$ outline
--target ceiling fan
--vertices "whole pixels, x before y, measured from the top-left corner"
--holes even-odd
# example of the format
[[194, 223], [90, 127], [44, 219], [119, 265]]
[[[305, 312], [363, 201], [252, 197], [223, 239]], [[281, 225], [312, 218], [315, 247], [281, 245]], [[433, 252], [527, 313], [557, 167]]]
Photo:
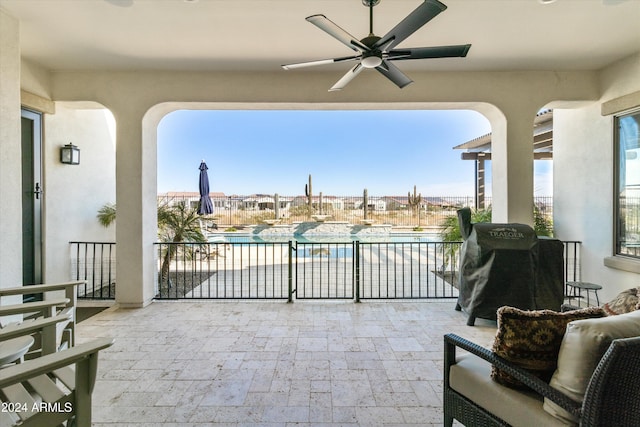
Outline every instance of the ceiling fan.
[[402, 89], [413, 81], [391, 62], [403, 60], [455, 57], [465, 57], [472, 44], [445, 46], [393, 49], [399, 44], [448, 7], [437, 0], [426, 0], [383, 37], [376, 36], [373, 32], [373, 7], [378, 4], [380, 0], [362, 0], [363, 4], [369, 8], [370, 24], [370, 34], [360, 41], [320, 13], [307, 17], [307, 21], [313, 24], [358, 53], [356, 55], [336, 58], [289, 64], [281, 66], [286, 70], [335, 63], [357, 61], [356, 65], [352, 68], [337, 82], [328, 91], [337, 91], [343, 89], [349, 82], [365, 68], [374, 68]]

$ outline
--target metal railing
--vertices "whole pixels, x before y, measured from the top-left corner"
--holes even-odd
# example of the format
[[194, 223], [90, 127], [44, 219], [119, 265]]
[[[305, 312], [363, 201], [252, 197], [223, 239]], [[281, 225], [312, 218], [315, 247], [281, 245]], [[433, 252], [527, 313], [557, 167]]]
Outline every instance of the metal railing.
[[292, 281], [295, 287], [291, 289], [290, 302], [293, 298], [294, 293], [296, 299], [353, 299], [357, 288], [356, 275], [359, 259], [357, 249], [358, 242], [348, 241], [343, 242], [319, 243], [301, 243], [291, 244], [291, 255], [290, 259], [293, 274]]
[[158, 277], [155, 299], [288, 299], [289, 252], [287, 243], [157, 243], [158, 253]]
[[158, 264], [159, 278], [156, 293], [156, 299], [216, 299], [220, 298], [241, 299], [349, 299], [450, 298], [457, 297], [457, 290], [454, 285], [455, 273], [445, 269], [448, 250], [457, 249], [461, 243], [419, 243], [365, 242], [355, 241], [316, 243], [290, 241], [278, 243], [158, 243]]
[[581, 275], [581, 254], [580, 250], [581, 246], [581, 241], [563, 241], [564, 249], [564, 265], [565, 283], [572, 281], [578, 282], [582, 280]]
[[358, 288], [358, 299], [386, 299], [457, 298], [458, 292], [457, 286], [458, 281], [457, 272], [446, 265], [456, 266], [456, 261], [448, 262], [448, 257], [456, 255], [462, 243], [458, 242], [400, 242], [396, 243], [358, 243], [359, 258], [360, 262]]
[[[359, 241], [316, 243], [288, 242], [183, 243], [157, 243], [157, 268], [156, 299], [301, 299], [412, 299], [457, 298], [457, 253], [461, 242], [369, 242]], [[94, 299], [115, 299], [115, 243], [71, 242], [73, 280], [80, 279], [89, 281], [85, 289], [79, 289], [79, 298]], [[564, 244], [564, 261], [565, 281], [580, 281], [580, 242], [567, 240]]]
[[76, 241], [70, 243], [70, 258], [71, 262], [70, 269], [72, 273], [71, 280], [86, 280], [86, 285], [78, 286], [77, 290], [79, 298], [91, 299], [115, 299], [116, 261], [116, 246], [115, 242], [84, 242]]
[[295, 254], [292, 260], [295, 270], [293, 291], [296, 299], [354, 299], [358, 301], [365, 299], [382, 299], [455, 298], [458, 294], [456, 286], [457, 275], [445, 266], [450, 249], [457, 251], [461, 243], [415, 242], [364, 242], [356, 241], [341, 243], [298, 243], [294, 248]]

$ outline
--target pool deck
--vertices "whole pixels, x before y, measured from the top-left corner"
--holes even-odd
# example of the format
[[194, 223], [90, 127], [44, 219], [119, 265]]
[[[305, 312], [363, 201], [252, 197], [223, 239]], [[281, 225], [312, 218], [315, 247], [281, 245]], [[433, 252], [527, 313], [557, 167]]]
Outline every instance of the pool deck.
[[467, 326], [465, 314], [454, 310], [455, 300], [383, 301], [361, 303], [334, 301], [298, 301], [292, 304], [280, 301], [239, 301], [155, 302], [143, 309], [123, 309], [112, 307], [80, 323], [77, 328], [78, 342], [97, 337], [114, 337], [115, 345], [101, 352], [93, 405], [93, 426], [269, 426], [441, 426], [442, 422], [443, 334], [456, 333], [481, 345], [490, 345], [495, 333], [495, 323], [479, 319], [474, 327]]

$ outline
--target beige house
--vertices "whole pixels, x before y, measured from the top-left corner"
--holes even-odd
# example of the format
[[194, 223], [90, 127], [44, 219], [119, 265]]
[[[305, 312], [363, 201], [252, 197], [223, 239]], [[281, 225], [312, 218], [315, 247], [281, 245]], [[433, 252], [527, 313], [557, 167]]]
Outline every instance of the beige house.
[[[638, 0], [611, 3], [599, 0], [542, 2], [533, 0], [519, 2], [447, 0], [448, 9], [400, 46], [427, 46], [472, 43], [468, 57], [401, 62], [398, 66], [415, 82], [401, 90], [373, 70], [365, 70], [341, 92], [327, 92], [348, 68], [335, 64], [300, 70], [282, 71], [280, 64], [339, 56], [349, 51], [303, 19], [315, 13], [323, 13], [354, 34], [367, 34], [367, 11], [359, 1], [222, 0], [218, 1], [64, 1], [0, 0], [0, 287], [11, 287], [31, 279], [50, 282], [69, 280], [68, 241], [116, 239], [119, 305], [139, 308], [152, 302], [156, 269], [155, 263], [156, 219], [157, 125], [167, 113], [180, 109], [473, 109], [485, 115], [491, 123], [492, 201], [495, 222], [533, 222], [533, 156], [531, 133], [537, 111], [553, 108], [554, 170], [554, 222], [557, 238], [582, 241], [582, 278], [603, 285], [602, 298], [639, 284], [640, 258], [619, 255], [616, 249], [616, 117], [640, 108], [640, 4]], [[418, 0], [384, 0], [376, 8], [376, 26], [383, 34], [417, 6]], [[117, 227], [102, 229], [94, 219], [98, 207], [115, 200], [118, 207]], [[80, 148], [80, 165], [61, 164], [59, 148], [71, 142]], [[39, 142], [27, 155], [20, 137]], [[402, 141], [390, 141], [394, 150], [402, 150]]]

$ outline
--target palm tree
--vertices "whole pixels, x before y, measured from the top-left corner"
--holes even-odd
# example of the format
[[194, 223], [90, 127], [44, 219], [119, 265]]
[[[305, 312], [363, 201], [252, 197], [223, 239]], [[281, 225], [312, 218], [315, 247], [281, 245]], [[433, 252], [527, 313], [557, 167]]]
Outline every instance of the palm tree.
[[[207, 241], [201, 231], [200, 224], [200, 217], [197, 212], [197, 209], [189, 208], [185, 202], [180, 202], [173, 205], [162, 204], [158, 206], [157, 218], [158, 224], [158, 237], [161, 242], [168, 243], [162, 257], [161, 273], [163, 277], [168, 277], [170, 264], [177, 252], [178, 246], [174, 243], [191, 242], [195, 242], [202, 243]], [[97, 217], [100, 224], [107, 227], [116, 221], [116, 205], [112, 203], [108, 203], [99, 209]]]
[[[444, 242], [457, 242], [462, 241], [462, 236], [457, 215], [456, 215], [446, 217], [446, 218], [442, 225], [442, 229], [440, 233], [441, 240]], [[471, 218], [471, 223], [484, 223], [491, 222], [492, 213], [490, 208], [483, 210], [478, 210], [472, 211]]]
[[[462, 241], [462, 237], [457, 216], [448, 216], [442, 224], [442, 230], [440, 233], [440, 237], [443, 242], [458, 242]], [[552, 223], [543, 213], [538, 205], [534, 205], [534, 230], [537, 236], [553, 236], [553, 227]], [[492, 215], [491, 209], [472, 211], [471, 223], [491, 223]], [[458, 246], [450, 243], [445, 243], [445, 267], [448, 263], [455, 266]]]
[[170, 206], [166, 204], [158, 205], [158, 223], [159, 237], [161, 241], [178, 243], [187, 241], [204, 242], [205, 240], [200, 227], [200, 216], [195, 208], [188, 208], [185, 202], [180, 202]]
[[158, 206], [158, 226], [159, 238], [161, 242], [169, 243], [163, 257], [161, 268], [162, 277], [168, 277], [170, 264], [178, 249], [176, 243], [189, 242], [198, 242], [202, 243], [206, 241], [200, 227], [200, 216], [197, 212], [197, 209], [187, 207], [186, 202], [180, 202], [171, 206], [165, 204]]
[[534, 207], [534, 227], [537, 236], [545, 236], [549, 237], [553, 236], [553, 224], [551, 220], [546, 216], [544, 214], [540, 206], [536, 204]]
[[[443, 246], [443, 251], [445, 258], [442, 268], [444, 274], [447, 266], [450, 265], [453, 269], [457, 264], [457, 258], [459, 246], [457, 243], [463, 240], [457, 216], [448, 216], [443, 223], [440, 235], [442, 242], [445, 242]], [[479, 210], [472, 211], [471, 223], [480, 223], [491, 222], [491, 209]]]
[[116, 207], [115, 203], [107, 203], [100, 208], [97, 215], [98, 220], [102, 226], [107, 227], [112, 224], [115, 220], [116, 216]]

